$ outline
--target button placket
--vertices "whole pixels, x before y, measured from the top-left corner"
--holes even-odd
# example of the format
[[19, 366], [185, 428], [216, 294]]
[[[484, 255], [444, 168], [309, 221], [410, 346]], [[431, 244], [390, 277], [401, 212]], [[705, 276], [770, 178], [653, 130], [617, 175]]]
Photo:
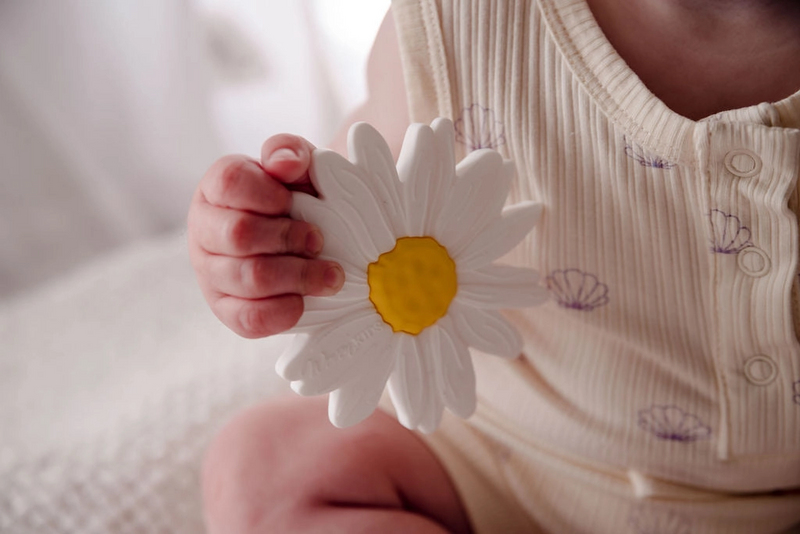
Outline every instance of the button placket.
[[787, 135], [783, 130], [752, 125], [717, 123], [708, 127], [705, 143], [698, 143], [701, 165], [707, 184], [706, 206], [719, 226], [724, 222], [728, 230], [738, 223], [740, 232], [735, 243], [730, 234], [713, 234], [718, 228], [712, 227], [711, 240], [720, 241], [720, 235], [724, 235], [726, 243], [714, 243], [711, 262], [714, 302], [712, 323], [715, 330], [713, 350], [720, 390], [720, 426], [717, 437], [719, 458], [771, 452], [796, 447], [800, 439], [788, 440], [778, 418], [785, 412], [782, 377], [797, 374], [797, 362], [786, 360], [787, 356], [800, 353], [793, 331], [791, 316], [784, 281], [793, 279], [797, 252], [797, 226], [793, 216], [785, 207], [789, 192], [794, 189], [798, 166], [797, 148], [800, 144], [797, 133]]

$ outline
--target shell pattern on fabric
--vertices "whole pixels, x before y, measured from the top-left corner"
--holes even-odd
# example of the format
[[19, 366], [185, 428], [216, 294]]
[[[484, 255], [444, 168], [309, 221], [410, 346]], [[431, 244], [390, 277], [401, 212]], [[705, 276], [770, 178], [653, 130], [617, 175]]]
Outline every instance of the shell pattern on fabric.
[[716, 253], [725, 254], [736, 254], [747, 247], [752, 246], [750, 229], [742, 223], [737, 216], [731, 215], [717, 209], [710, 211], [709, 218], [712, 232], [711, 243], [711, 251]]
[[638, 421], [639, 426], [661, 439], [682, 442], [691, 442], [709, 438], [712, 430], [696, 416], [686, 412], [675, 406], [653, 406], [639, 412]]
[[546, 286], [561, 307], [582, 311], [591, 311], [609, 302], [607, 285], [599, 281], [595, 275], [577, 269], [553, 270], [546, 278]]
[[476, 103], [462, 110], [460, 118], [455, 122], [456, 140], [464, 145], [471, 151], [487, 148], [494, 149], [505, 143], [504, 124], [496, 119], [493, 111]]
[[[402, 425], [430, 433], [438, 426], [445, 407], [460, 417], [470, 416], [476, 407], [475, 375], [468, 347], [509, 358], [518, 356], [523, 342], [516, 329], [497, 311], [505, 308], [526, 307], [544, 303], [548, 298], [536, 271], [492, 263], [515, 247], [532, 229], [540, 215], [542, 204], [528, 202], [504, 207], [514, 174], [513, 166], [493, 150], [476, 150], [456, 165], [454, 157], [455, 130], [451, 121], [439, 118], [430, 126], [415, 123], [408, 129], [397, 165], [383, 137], [365, 122], [354, 125], [349, 132], [348, 147], [351, 161], [329, 150], [315, 150], [309, 174], [320, 198], [295, 192], [290, 216], [318, 225], [326, 240], [320, 258], [339, 262], [346, 273], [343, 289], [332, 297], [304, 297], [305, 311], [294, 331], [296, 335], [290, 349], [279, 358], [276, 369], [301, 395], [329, 394], [329, 418], [339, 428], [357, 423], [374, 411], [386, 385]], [[456, 266], [457, 290], [442, 318], [416, 335], [395, 331], [379, 314], [370, 299], [368, 266], [396, 246], [398, 239], [413, 236], [429, 236], [446, 249]]]

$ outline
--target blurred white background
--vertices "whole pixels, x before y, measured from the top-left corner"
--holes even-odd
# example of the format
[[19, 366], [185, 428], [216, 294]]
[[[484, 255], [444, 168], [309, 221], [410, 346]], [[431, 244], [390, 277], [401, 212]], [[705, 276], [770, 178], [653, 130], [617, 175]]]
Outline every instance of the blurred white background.
[[345, 114], [365, 96], [364, 65], [370, 46], [390, 0], [8, 0], [0, 2], [0, 299], [17, 294], [71, 270], [102, 252], [182, 225], [192, 191], [208, 165], [223, 153], [238, 152], [257, 156], [262, 140], [283, 131], [303, 135], [319, 146], [327, 143]]
[[239, 409], [289, 389], [272, 369], [287, 337], [252, 340], [239, 339], [214, 318], [201, 296], [188, 260], [183, 227], [191, 195], [206, 168], [223, 153], [240, 152], [257, 157], [263, 140], [278, 132], [297, 133], [322, 146], [331, 138], [343, 117], [365, 97], [364, 70], [369, 49], [390, 0], [0, 0], [0, 533], [133, 534], [203, 532], [199, 474], [203, 451], [216, 431]]

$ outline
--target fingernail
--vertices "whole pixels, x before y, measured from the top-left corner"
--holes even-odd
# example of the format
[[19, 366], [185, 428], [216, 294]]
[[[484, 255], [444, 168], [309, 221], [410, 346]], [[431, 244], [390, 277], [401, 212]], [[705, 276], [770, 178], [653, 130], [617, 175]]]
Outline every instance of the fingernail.
[[262, 167], [256, 162], [251, 160], [247, 160], [249, 161], [246, 161], [243, 167], [255, 172], [259, 173], [263, 173], [264, 172]]
[[343, 285], [344, 281], [344, 273], [342, 269], [338, 265], [334, 265], [327, 268], [324, 273], [324, 282], [327, 287], [333, 289], [339, 289]]
[[311, 230], [307, 235], [305, 244], [306, 252], [311, 255], [316, 255], [320, 253], [322, 249], [324, 244], [324, 240], [322, 235], [320, 231], [316, 230]]
[[298, 154], [294, 151], [288, 148], [283, 147], [277, 150], [270, 155], [269, 159], [271, 162], [282, 161], [297, 161], [300, 159]]

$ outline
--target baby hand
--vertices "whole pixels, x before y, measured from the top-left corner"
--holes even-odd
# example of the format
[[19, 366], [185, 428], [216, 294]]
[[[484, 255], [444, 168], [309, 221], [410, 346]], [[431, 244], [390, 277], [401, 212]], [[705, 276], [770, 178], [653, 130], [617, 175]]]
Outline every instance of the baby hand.
[[288, 218], [294, 191], [316, 194], [307, 174], [313, 145], [300, 137], [282, 134], [269, 138], [262, 147], [260, 163], [244, 156], [226, 156], [214, 163], [204, 176], [193, 197], [188, 218], [189, 252], [202, 292], [214, 313], [224, 324], [243, 337], [258, 338], [283, 332], [296, 324], [303, 312], [302, 295], [326, 296], [337, 293], [344, 283], [344, 271], [337, 263], [315, 259], [323, 247], [323, 237], [320, 229], [309, 223]]

